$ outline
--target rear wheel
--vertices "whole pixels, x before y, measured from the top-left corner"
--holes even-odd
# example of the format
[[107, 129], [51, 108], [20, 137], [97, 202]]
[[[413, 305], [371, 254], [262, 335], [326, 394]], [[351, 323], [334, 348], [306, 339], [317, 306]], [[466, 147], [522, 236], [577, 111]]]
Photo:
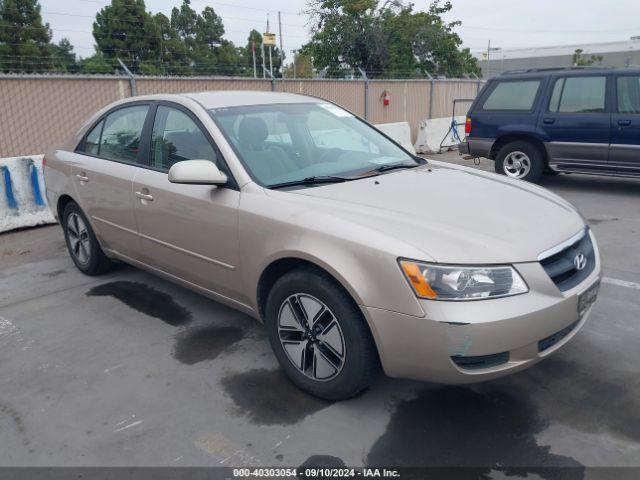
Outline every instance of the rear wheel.
[[541, 177], [545, 168], [545, 164], [543, 156], [539, 149], [531, 143], [524, 141], [516, 141], [507, 144], [500, 149], [496, 157], [495, 164], [495, 172], [511, 177], [536, 183]]
[[86, 217], [78, 205], [74, 202], [69, 202], [65, 207], [62, 220], [62, 224], [66, 242], [69, 253], [77, 268], [82, 272], [88, 275], [98, 275], [105, 272], [111, 268], [112, 263], [106, 256], [102, 250]]
[[302, 268], [287, 273], [275, 283], [268, 296], [265, 322], [272, 349], [288, 377], [300, 388], [317, 397], [332, 400], [341, 400], [355, 396], [371, 384], [379, 371], [379, 363], [376, 349], [366, 322], [354, 301], [328, 274], [313, 268]]

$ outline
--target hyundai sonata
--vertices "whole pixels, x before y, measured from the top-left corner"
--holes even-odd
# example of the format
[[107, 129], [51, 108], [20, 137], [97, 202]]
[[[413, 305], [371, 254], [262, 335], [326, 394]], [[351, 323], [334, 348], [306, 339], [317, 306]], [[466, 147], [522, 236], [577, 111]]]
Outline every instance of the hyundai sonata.
[[96, 113], [65, 145], [47, 152], [45, 173], [48, 198], [63, 228], [70, 256], [79, 270], [91, 276], [107, 271], [113, 260], [128, 262], [231, 306], [263, 322], [276, 357], [291, 380], [301, 388], [322, 398], [341, 399], [353, 396], [371, 384], [380, 368], [389, 376], [448, 383], [469, 383], [498, 377], [527, 368], [565, 345], [585, 323], [597, 294], [601, 269], [596, 241], [574, 206], [546, 190], [518, 180], [416, 157], [358, 117], [336, 105], [320, 99], [286, 93], [221, 91], [189, 94], [144, 96], [117, 102]]

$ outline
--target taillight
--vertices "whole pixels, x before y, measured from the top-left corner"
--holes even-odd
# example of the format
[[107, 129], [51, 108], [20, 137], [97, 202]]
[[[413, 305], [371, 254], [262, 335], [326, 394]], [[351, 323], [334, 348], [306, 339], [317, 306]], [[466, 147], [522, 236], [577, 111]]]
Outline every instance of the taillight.
[[46, 164], [46, 158], [47, 157], [43, 156], [42, 161], [42, 167], [44, 168]]
[[465, 128], [465, 135], [468, 136], [470, 135], [472, 128], [472, 124], [471, 117], [466, 117]]

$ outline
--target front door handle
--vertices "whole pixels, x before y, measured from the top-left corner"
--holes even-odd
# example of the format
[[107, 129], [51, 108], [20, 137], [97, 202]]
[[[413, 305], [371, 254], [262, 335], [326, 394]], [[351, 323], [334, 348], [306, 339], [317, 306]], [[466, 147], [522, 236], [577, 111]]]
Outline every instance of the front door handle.
[[618, 125], [621, 126], [630, 126], [631, 124], [631, 120], [618, 120]]
[[88, 182], [89, 180], [89, 179], [84, 172], [80, 174], [76, 174], [76, 177], [79, 181], [84, 182]]
[[556, 123], [554, 118], [544, 118], [543, 121], [544, 124], [549, 125]]
[[136, 191], [135, 194], [137, 197], [143, 200], [149, 201], [153, 201], [153, 196], [149, 194], [144, 193], [139, 191]]

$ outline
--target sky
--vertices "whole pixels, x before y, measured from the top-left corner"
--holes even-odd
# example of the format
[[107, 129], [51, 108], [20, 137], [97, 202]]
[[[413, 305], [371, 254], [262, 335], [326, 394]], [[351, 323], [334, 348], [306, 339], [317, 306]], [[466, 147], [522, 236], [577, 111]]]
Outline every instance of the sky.
[[[463, 25], [455, 29], [467, 47], [477, 54], [486, 50], [490, 39], [492, 48], [504, 49], [591, 43], [626, 40], [635, 35], [640, 35], [640, 0], [451, 0], [454, 8], [445, 17], [448, 21], [461, 20]], [[243, 46], [251, 29], [265, 31], [268, 15], [272, 32], [278, 33], [278, 11], [281, 12], [284, 50], [291, 59], [290, 51], [299, 48], [308, 38], [308, 20], [305, 14], [306, 0], [191, 0], [192, 7], [199, 12], [206, 6], [212, 6], [222, 18], [226, 31], [225, 38]], [[94, 42], [91, 31], [96, 12], [111, 2], [107, 0], [40, 0], [44, 20], [50, 24], [55, 42], [66, 36], [70, 40], [79, 56], [86, 57], [92, 55]], [[145, 0], [147, 9], [153, 13], [162, 12], [169, 16], [172, 7], [179, 5], [182, 0]], [[417, 9], [426, 9], [429, 2], [414, 0]]]

